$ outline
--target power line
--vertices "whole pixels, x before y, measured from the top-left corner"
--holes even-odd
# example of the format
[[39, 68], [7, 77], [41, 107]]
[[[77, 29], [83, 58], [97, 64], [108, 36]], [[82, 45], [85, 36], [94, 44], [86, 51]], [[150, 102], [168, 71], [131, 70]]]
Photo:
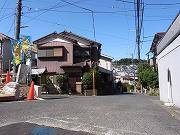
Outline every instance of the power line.
[[[129, 10], [129, 11], [127, 10], [123, 11], [92, 11], [97, 14], [99, 13], [100, 15], [101, 13], [104, 14], [108, 13], [107, 14], [119, 13], [126, 13], [130, 11], [133, 11], [135, 10]], [[65, 10], [63, 11], [61, 10], [49, 9], [49, 11], [60, 12], [65, 12], [69, 13], [67, 12], [72, 13], [91, 13], [88, 11], [71, 11]], [[32, 11], [26, 12], [22, 12], [25, 13], [34, 13], [44, 11], [48, 9], [41, 9], [39, 10]], [[127, 14], [123, 14], [125, 15]]]
[[[154, 6], [162, 6], [160, 5], [164, 6], [167, 6], [180, 5], [180, 3], [144, 3], [145, 4], [143, 5]], [[129, 1], [125, 0], [117, 0], [115, 1], [119, 1], [131, 4], [137, 4], [138, 2]], [[140, 3], [140, 4], [144, 4], [142, 3]]]
[[162, 6], [160, 5], [165, 6], [169, 6], [180, 5], [180, 3], [156, 3], [158, 4], [154, 3], [155, 4], [151, 3], [153, 4], [148, 3], [150, 4], [146, 3], [146, 5], [155, 6]]
[[0, 17], [0, 22], [9, 18], [13, 16], [15, 13], [9, 13], [11, 14], [7, 14], [7, 15], [2, 17], [1, 19]]
[[4, 9], [8, 10], [6, 9], [9, 9], [11, 10], [15, 8], [6, 8], [2, 7], [1, 9], [0, 7], [0, 10]]
[[146, 19], [143, 21], [162, 21], [163, 20], [163, 21], [167, 20], [168, 21], [172, 21], [174, 19], [169, 19], [171, 18], [167, 19], [169, 18], [165, 19]]
[[[66, 4], [58, 6], [61, 2], [58, 2], [57, 4], [51, 7], [41, 11], [45, 11], [43, 12], [29, 20], [26, 22], [29, 22], [33, 20], [46, 13], [47, 12], [49, 12], [49, 10], [62, 7], [68, 6], [70, 4]], [[77, 3], [83, 0], [80, 0], [73, 3]]]
[[[38, 21], [46, 23], [55, 25], [65, 27], [70, 27], [84, 31], [88, 32], [93, 33], [93, 31], [86, 29], [75, 26], [69, 26], [61, 23], [53, 22], [48, 20], [36, 18], [35, 21]], [[99, 34], [110, 37], [115, 38], [117, 38], [123, 40], [129, 40], [129, 39], [118, 36], [105, 33], [101, 32], [96, 32]], [[34, 17], [26, 16], [28, 15], [24, 15], [22, 16], [28, 18], [32, 18]]]
[[84, 7], [79, 6], [73, 3], [63, 0], [61, 0], [61, 1], [73, 6], [74, 6], [81, 9], [86, 10], [90, 12], [92, 12], [92, 10]]
[[11, 31], [15, 23], [15, 14], [11, 25], [7, 33], [8, 36]]
[[7, 0], [5, 0], [5, 1], [2, 7], [1, 6], [0, 15], [3, 8], [4, 8], [7, 2]]
[[93, 29], [94, 39], [96, 42], [96, 36], [95, 25], [94, 18], [94, 14], [93, 10], [83, 7], [80, 6], [70, 2], [64, 0], [60, 0], [68, 4], [76, 7], [90, 12], [92, 16], [92, 21]]
[[[54, 12], [58, 12], [63, 13], [61, 12], [68, 13], [73, 13], [77, 14], [75, 13], [80, 14], [89, 14], [89, 11], [76, 11], [62, 10], [49, 9], [45, 8], [46, 9], [40, 9], [33, 11], [23, 12], [23, 14], [27, 14], [39, 12], [46, 11], [46, 10]], [[133, 17], [135, 16], [127, 14], [123, 14], [121, 13], [126, 13], [130, 11], [136, 11], [134, 10], [123, 10], [119, 11], [93, 11], [94, 14], [115, 14], [127, 16]], [[155, 18], [164, 18], [162, 19], [166, 18], [169, 19], [165, 16], [155, 16], [147, 15], [143, 17], [146, 17], [150, 18], [148, 17]], [[34, 8], [28, 7], [32, 10]]]

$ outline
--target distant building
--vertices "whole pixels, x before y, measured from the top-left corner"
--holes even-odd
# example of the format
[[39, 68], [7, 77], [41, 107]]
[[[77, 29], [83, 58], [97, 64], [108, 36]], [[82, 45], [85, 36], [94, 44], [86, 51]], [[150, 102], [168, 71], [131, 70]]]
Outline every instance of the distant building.
[[116, 83], [119, 81], [121, 81], [123, 83], [130, 83], [128, 84], [133, 85], [134, 83], [134, 81], [138, 79], [137, 76], [137, 65], [122, 65], [118, 66], [114, 66], [113, 69], [114, 78]]
[[99, 62], [99, 71], [102, 73], [106, 74], [108, 80], [112, 80], [113, 78], [112, 66], [112, 62], [113, 58], [109, 56], [101, 54]]
[[177, 16], [168, 29], [166, 33], [160, 42], [157, 47], [157, 59], [158, 65], [159, 79], [160, 99], [162, 101], [170, 105], [174, 105], [178, 107], [180, 107], [180, 78], [179, 80], [180, 72], [180, 61], [179, 63], [180, 55], [180, 14], [179, 12]]
[[12, 57], [11, 46], [11, 40], [13, 40], [12, 38], [4, 34], [0, 33], [0, 74], [4, 73], [9, 70], [11, 69], [11, 63], [13, 56]]

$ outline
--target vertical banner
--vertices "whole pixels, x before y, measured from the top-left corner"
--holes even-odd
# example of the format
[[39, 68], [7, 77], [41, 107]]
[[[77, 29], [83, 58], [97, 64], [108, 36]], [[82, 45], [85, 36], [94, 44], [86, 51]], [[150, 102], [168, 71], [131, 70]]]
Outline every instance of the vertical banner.
[[22, 53], [23, 55], [24, 53], [23, 58], [25, 61], [26, 65], [29, 65], [30, 67], [31, 63], [31, 44], [30, 37], [28, 36], [24, 36], [20, 39], [22, 40], [21, 44], [22, 42]]
[[11, 40], [12, 48], [11, 48], [13, 56], [13, 63], [16, 65], [18, 65], [22, 63], [23, 65], [23, 63], [29, 65], [30, 65], [31, 61], [31, 48], [32, 44], [30, 38], [31, 40], [30, 36], [20, 36], [22, 37], [18, 40]]
[[12, 48], [11, 48], [13, 56], [13, 64], [18, 65], [21, 63], [21, 45], [20, 40], [16, 41], [17, 40], [11, 40], [11, 44]]

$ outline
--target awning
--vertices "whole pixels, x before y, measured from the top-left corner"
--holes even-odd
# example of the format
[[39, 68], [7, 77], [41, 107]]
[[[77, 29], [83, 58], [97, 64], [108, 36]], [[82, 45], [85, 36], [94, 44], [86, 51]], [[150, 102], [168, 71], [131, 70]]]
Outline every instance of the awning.
[[99, 66], [98, 68], [100, 72], [105, 73], [107, 74], [112, 75], [112, 71], [111, 71]]
[[31, 69], [31, 74], [34, 75], [38, 75], [43, 74], [46, 70], [46, 68], [43, 68], [39, 69]]

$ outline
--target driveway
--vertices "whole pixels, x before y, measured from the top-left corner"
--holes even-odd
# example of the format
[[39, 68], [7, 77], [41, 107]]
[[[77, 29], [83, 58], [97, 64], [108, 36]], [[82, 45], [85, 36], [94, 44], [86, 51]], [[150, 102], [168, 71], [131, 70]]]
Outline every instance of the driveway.
[[71, 135], [69, 134], [78, 135], [94, 134], [101, 135], [180, 135], [180, 122], [167, 111], [161, 104], [157, 97], [151, 97], [140, 95], [126, 94], [128, 95], [104, 96], [91, 97], [77, 96], [50, 96], [46, 97], [46, 100], [40, 101], [30, 101], [8, 102], [4, 102], [0, 103], [0, 134], [14, 135], [16, 132], [18, 135], [22, 134], [31, 135], [42, 135], [46, 134], [51, 135]]

